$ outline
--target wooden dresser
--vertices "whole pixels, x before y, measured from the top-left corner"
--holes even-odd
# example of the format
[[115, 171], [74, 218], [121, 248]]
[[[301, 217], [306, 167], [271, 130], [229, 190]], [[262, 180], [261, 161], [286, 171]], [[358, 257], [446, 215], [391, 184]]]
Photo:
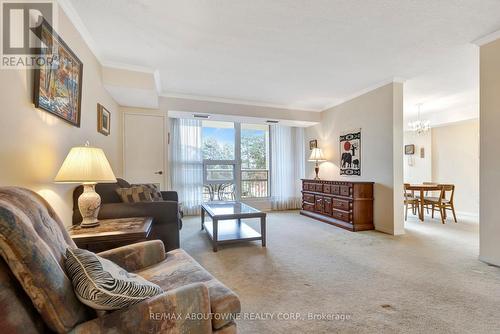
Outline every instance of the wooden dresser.
[[370, 230], [374, 229], [373, 220], [373, 182], [357, 182], [335, 181], [316, 180], [302, 179], [302, 209], [300, 213], [327, 223], [353, 231], [357, 231]]

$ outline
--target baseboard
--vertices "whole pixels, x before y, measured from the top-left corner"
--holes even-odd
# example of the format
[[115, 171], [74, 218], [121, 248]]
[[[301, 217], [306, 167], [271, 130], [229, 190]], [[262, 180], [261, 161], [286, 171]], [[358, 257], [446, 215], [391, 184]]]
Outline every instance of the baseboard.
[[457, 216], [461, 216], [473, 218], [479, 218], [479, 213], [471, 212], [466, 212], [458, 211], [456, 212]]
[[480, 261], [492, 266], [499, 267], [500, 267], [500, 261], [496, 261], [490, 258], [486, 257], [480, 255], [479, 258]]

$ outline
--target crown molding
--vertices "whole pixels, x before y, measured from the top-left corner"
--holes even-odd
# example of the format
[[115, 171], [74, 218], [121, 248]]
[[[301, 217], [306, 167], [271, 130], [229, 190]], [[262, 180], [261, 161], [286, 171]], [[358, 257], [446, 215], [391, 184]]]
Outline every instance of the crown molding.
[[150, 74], [154, 74], [157, 70], [145, 66], [135, 65], [125, 63], [110, 61], [104, 61], [100, 64], [104, 67], [130, 71]]
[[87, 45], [98, 61], [102, 64], [102, 52], [98, 49], [97, 45], [79, 15], [77, 11], [74, 7], [69, 0], [56, 0], [61, 8], [80, 34]]
[[472, 44], [474, 44], [480, 47], [481, 46], [488, 44], [496, 40], [500, 39], [500, 30], [493, 32], [477, 39], [472, 42]]
[[313, 109], [295, 108], [292, 106], [282, 105], [270, 103], [253, 101], [234, 99], [218, 97], [197, 95], [181, 93], [171, 92], [161, 92], [160, 96], [168, 98], [174, 98], [187, 99], [201, 101], [214, 102], [243, 105], [265, 107], [292, 110], [310, 112], [320, 112], [324, 109]]
[[156, 87], [157, 93], [160, 97], [160, 94], [162, 90], [162, 86], [160, 72], [159, 70], [155, 70], [154, 73], [153, 72]]
[[391, 78], [383, 81], [363, 89], [359, 91], [347, 96], [347, 97], [340, 99], [339, 98], [336, 102], [321, 109], [321, 111], [325, 111], [332, 108], [352, 100], [358, 97], [377, 89], [387, 85], [391, 83], [403, 83], [407, 80], [401, 77], [393, 77]]

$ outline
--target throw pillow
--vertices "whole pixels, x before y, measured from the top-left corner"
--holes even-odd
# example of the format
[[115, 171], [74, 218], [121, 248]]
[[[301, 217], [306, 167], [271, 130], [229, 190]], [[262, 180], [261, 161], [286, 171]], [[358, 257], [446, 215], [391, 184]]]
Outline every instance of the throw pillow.
[[97, 310], [114, 310], [124, 308], [142, 301], [149, 298], [163, 293], [163, 291], [158, 285], [154, 284], [135, 274], [128, 272], [116, 264], [89, 251], [81, 249], [75, 249], [67, 248], [65, 263], [66, 271], [72, 281], [73, 287], [78, 299], [83, 303]]
[[124, 203], [148, 202], [153, 202], [151, 192], [148, 188], [141, 186], [132, 186], [128, 188], [120, 188], [116, 189], [116, 191]]
[[152, 198], [152, 201], [163, 201], [163, 198], [160, 189], [159, 189], [157, 184], [150, 183], [148, 184], [132, 184], [132, 186], [141, 186], [149, 190]]

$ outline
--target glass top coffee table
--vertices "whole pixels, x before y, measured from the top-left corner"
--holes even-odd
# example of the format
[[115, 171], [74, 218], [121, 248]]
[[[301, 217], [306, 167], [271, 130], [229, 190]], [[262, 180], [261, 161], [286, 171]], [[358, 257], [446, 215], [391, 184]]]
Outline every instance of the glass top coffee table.
[[[217, 252], [219, 244], [242, 241], [248, 241], [261, 240], [263, 248], [266, 246], [266, 213], [258, 210], [243, 203], [234, 201], [217, 201], [211, 202], [203, 203], [201, 213], [201, 230], [205, 229], [210, 240], [211, 240], [214, 252]], [[260, 218], [261, 228], [260, 234], [249, 226], [240, 220], [249, 218]], [[205, 223], [205, 215], [208, 215], [213, 221]]]

